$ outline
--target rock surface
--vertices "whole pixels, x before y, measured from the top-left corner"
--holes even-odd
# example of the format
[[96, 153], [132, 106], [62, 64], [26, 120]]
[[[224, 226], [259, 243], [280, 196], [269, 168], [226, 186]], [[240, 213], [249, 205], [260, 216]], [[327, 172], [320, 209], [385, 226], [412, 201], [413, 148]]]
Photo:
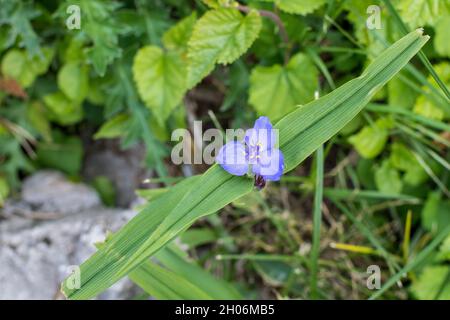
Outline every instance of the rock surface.
[[[0, 299], [54, 299], [63, 298], [59, 291], [61, 281], [70, 274], [74, 266], [78, 265], [95, 252], [95, 243], [104, 240], [107, 230], [115, 231], [136, 213], [131, 210], [108, 209], [101, 206], [99, 198], [95, 191], [86, 185], [69, 182], [62, 174], [52, 171], [41, 171], [25, 180], [23, 186], [21, 199], [16, 201], [8, 200], [4, 208], [0, 210], [0, 260]], [[138, 291], [129, 280], [123, 280], [97, 297], [103, 299], [124, 299], [133, 297]]]

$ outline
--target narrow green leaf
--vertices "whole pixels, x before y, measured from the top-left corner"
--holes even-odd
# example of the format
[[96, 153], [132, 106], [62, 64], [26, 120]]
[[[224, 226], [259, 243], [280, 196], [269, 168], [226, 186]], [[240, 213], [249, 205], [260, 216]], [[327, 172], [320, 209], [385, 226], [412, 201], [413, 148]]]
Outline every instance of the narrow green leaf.
[[378, 56], [366, 70], [357, 78], [350, 81], [328, 94], [301, 107], [287, 115], [276, 124], [275, 128], [280, 129], [280, 142], [285, 159], [285, 172], [290, 171], [312, 153], [315, 149], [333, 136], [355, 116], [356, 116], [382, 86], [405, 66], [408, 62], [428, 40], [429, 36], [422, 36], [422, 30], [412, 32], [395, 43]]
[[[81, 289], [70, 288], [70, 283], [64, 281], [62, 290], [69, 299], [85, 299], [94, 297], [133, 270], [167, 244], [201, 217], [216, 212], [231, 202], [251, 191], [253, 187], [253, 179], [230, 175], [219, 166], [214, 165], [200, 177], [193, 177], [185, 180], [155, 199], [140, 213], [126, 225], [89, 259], [81, 265]], [[371, 97], [409, 61], [427, 41], [429, 37], [423, 37], [421, 31], [415, 31], [400, 40], [385, 51], [370, 65], [362, 75], [321, 98], [293, 111], [276, 124], [275, 128], [280, 129], [280, 147], [285, 156], [286, 172], [294, 168], [322, 144], [340, 130], [370, 101]]]
[[153, 297], [157, 298], [157, 299], [170, 300], [196, 299], [205, 300], [213, 299], [213, 297], [194, 285], [182, 274], [175, 273], [153, 262], [147, 261], [130, 273], [129, 278]]
[[190, 262], [187, 257], [183, 257], [180, 250], [176, 250], [173, 246], [168, 246], [155, 255], [156, 259], [161, 262], [165, 266], [177, 274], [181, 274], [188, 278], [191, 283], [205, 292], [211, 297], [215, 299], [238, 299], [242, 298], [241, 294], [236, 289], [233, 285], [219, 278], [214, 277], [213, 275], [199, 267], [195, 262]]
[[[432, 25], [435, 20], [433, 16], [440, 14], [442, 15], [450, 13], [450, 0], [404, 0], [400, 4], [402, 10], [403, 8], [403, 15], [413, 28], [418, 27], [422, 27], [428, 24]], [[427, 68], [431, 75], [442, 90], [446, 96], [447, 100], [445, 106], [448, 106], [448, 102], [450, 99], [450, 90], [445, 85], [436, 72], [425, 54], [421, 51], [419, 51], [418, 56], [422, 63]], [[393, 17], [396, 23], [404, 34], [410, 32], [390, 0], [383, 0], [386, 5], [388, 10]], [[416, 16], [417, 21], [414, 20]]]

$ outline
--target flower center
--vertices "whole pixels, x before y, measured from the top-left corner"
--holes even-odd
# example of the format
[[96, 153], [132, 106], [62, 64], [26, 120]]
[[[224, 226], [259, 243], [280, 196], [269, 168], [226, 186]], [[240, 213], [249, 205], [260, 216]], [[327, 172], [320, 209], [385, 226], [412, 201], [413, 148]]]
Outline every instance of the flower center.
[[251, 144], [245, 148], [248, 150], [246, 150], [248, 158], [249, 161], [254, 163], [260, 160], [260, 152], [263, 146], [263, 144], [259, 142], [255, 144]]

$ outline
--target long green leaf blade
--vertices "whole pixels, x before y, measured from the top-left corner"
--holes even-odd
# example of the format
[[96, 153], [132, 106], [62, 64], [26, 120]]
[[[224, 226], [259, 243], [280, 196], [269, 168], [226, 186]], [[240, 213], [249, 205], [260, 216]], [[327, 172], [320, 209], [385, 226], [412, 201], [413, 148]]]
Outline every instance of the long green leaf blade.
[[[201, 217], [217, 211], [236, 199], [252, 190], [253, 181], [245, 177], [231, 176], [215, 164], [201, 176], [187, 179], [153, 201], [121, 230], [103, 247], [81, 266], [81, 289], [70, 288], [70, 283], [66, 280], [63, 284], [62, 290], [69, 299], [86, 299], [94, 297], [140, 265]], [[275, 127], [280, 129], [280, 147], [285, 156], [286, 172], [293, 169], [321, 145], [335, 134], [359, 113], [381, 87], [403, 68], [428, 40], [429, 36], [422, 36], [422, 30], [416, 30], [395, 43], [381, 54], [364, 72], [360, 77], [350, 81], [329, 94], [290, 113], [277, 123]]]

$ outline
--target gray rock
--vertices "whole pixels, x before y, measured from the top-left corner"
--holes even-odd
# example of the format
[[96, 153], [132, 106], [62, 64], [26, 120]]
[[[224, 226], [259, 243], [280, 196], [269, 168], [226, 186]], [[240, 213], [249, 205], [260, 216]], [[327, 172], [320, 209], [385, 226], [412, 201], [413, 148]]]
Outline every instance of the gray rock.
[[[59, 291], [61, 281], [70, 274], [74, 266], [78, 265], [95, 252], [95, 243], [104, 240], [107, 230], [116, 231], [136, 213], [131, 210], [107, 209], [100, 206], [98, 197], [92, 189], [82, 184], [74, 184], [68, 181], [59, 173], [46, 171], [37, 173], [23, 183], [22, 199], [14, 202], [8, 201], [3, 209], [3, 215], [8, 218], [0, 222], [0, 299], [50, 299], [63, 298]], [[137, 292], [135, 287], [126, 279], [100, 295], [99, 299], [121, 299], [133, 297]], [[48, 215], [52, 220], [45, 219], [46, 210], [51, 210], [54, 215]], [[28, 210], [26, 214], [17, 214], [17, 208]], [[36, 216], [35, 208], [41, 214]]]
[[[36, 219], [53, 219], [87, 210], [101, 205], [101, 201], [98, 195], [94, 189], [81, 183], [74, 183], [67, 180], [64, 175], [56, 171], [45, 170], [36, 173], [25, 180], [22, 187], [21, 200], [17, 202], [9, 202], [4, 211], [4, 216], [12, 215], [25, 216]], [[33, 217], [29, 216], [34, 213]]]

